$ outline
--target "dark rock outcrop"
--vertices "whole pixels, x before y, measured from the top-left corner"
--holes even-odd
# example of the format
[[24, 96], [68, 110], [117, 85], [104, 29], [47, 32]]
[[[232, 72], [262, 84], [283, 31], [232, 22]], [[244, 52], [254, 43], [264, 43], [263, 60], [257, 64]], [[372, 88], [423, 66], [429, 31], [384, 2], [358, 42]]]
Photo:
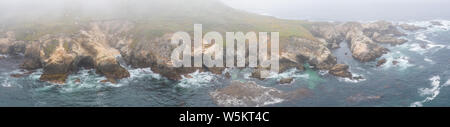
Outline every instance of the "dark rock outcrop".
[[384, 58], [378, 61], [377, 62], [376, 66], [378, 67], [386, 63], [388, 61]]
[[286, 78], [280, 79], [279, 83], [282, 84], [288, 84], [292, 83], [294, 79], [291, 77], [290, 78]]
[[344, 64], [337, 64], [332, 68], [330, 69], [328, 73], [339, 77], [350, 78], [352, 78], [352, 75], [350, 71], [349, 73], [349, 66]]

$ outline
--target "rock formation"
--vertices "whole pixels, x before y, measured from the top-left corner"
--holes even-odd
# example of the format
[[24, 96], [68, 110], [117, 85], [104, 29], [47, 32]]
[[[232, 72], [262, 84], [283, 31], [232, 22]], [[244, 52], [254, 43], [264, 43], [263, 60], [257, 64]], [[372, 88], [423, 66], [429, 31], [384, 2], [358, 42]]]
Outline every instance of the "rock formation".
[[352, 75], [350, 71], [349, 73], [349, 66], [344, 64], [337, 64], [332, 68], [330, 69], [328, 73], [339, 77], [350, 78], [352, 78]]
[[[171, 80], [180, 80], [182, 76], [199, 70], [201, 72], [207, 71], [217, 74], [221, 74], [225, 68], [205, 67], [173, 68], [170, 59], [171, 51], [177, 46], [170, 43], [171, 33], [165, 33], [160, 36], [140, 36], [133, 32], [137, 23], [124, 20], [109, 20], [107, 21], [95, 21], [79, 25], [80, 29], [73, 33], [68, 33], [48, 34], [40, 37], [34, 40], [17, 40], [13, 31], [4, 32], [0, 32], [0, 53], [5, 54], [24, 54], [25, 58], [24, 62], [21, 64], [21, 68], [30, 70], [42, 68], [44, 72], [41, 76], [40, 80], [62, 84], [66, 82], [67, 76], [78, 71], [80, 68], [94, 68], [98, 74], [104, 75], [108, 82], [116, 83], [118, 79], [126, 78], [130, 76], [128, 71], [122, 66], [129, 66], [137, 68], [151, 67], [153, 71]], [[348, 65], [337, 65], [337, 59], [332, 53], [330, 49], [337, 48], [340, 42], [347, 40], [353, 57], [362, 62], [368, 62], [376, 59], [389, 50], [379, 44], [390, 44], [395, 45], [404, 43], [406, 41], [397, 37], [405, 35], [399, 31], [396, 26], [388, 22], [381, 21], [364, 24], [355, 22], [343, 23], [311, 23], [308, 29], [315, 38], [297, 37], [293, 36], [282, 40], [280, 47], [280, 73], [292, 68], [302, 71], [304, 69], [303, 64], [307, 63], [316, 69], [323, 70], [330, 70], [331, 74], [342, 77], [351, 77], [351, 73], [347, 71]], [[264, 68], [257, 67], [251, 77], [259, 77], [259, 71]]]

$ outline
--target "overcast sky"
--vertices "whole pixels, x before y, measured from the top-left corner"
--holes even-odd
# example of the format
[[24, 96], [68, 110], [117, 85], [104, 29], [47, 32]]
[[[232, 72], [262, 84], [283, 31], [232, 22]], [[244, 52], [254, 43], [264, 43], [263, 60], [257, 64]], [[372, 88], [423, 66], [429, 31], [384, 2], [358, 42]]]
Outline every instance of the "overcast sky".
[[[251, 12], [289, 19], [317, 20], [336, 21], [356, 21], [379, 20], [419, 20], [442, 19], [450, 20], [450, 0], [221, 0], [226, 4], [234, 8]], [[98, 12], [102, 11], [115, 14], [122, 10], [110, 10], [112, 6], [116, 6], [119, 2], [128, 0], [115, 0], [115, 2], [111, 0], [24, 0], [0, 0], [0, 20], [13, 16], [23, 12], [32, 13], [31, 15], [36, 15], [40, 13], [46, 13], [51, 12], [56, 13], [60, 13], [68, 7], [75, 6], [83, 8], [84, 13]], [[203, 0], [170, 0], [175, 4], [179, 4], [183, 5], [198, 2], [203, 2]], [[166, 0], [137, 0], [137, 1], [149, 3], [141, 6], [153, 5], [157, 1], [168, 1]], [[160, 6], [166, 8], [171, 8], [167, 6]], [[142, 7], [145, 8], [156, 8], [154, 7]], [[153, 11], [156, 9], [150, 10], [146, 11]]]
[[450, 19], [450, 0], [221, 0], [225, 3], [235, 8], [262, 14], [266, 14], [282, 18], [297, 19], [322, 20], [377, 20], [381, 19], [390, 20], [418, 20], [441, 19]]

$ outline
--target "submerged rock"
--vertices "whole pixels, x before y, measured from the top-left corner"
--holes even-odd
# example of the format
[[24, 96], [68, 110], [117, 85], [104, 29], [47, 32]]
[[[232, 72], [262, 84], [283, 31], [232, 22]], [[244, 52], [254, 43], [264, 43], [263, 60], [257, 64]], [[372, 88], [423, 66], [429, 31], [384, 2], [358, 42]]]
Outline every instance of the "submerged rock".
[[378, 61], [377, 62], [376, 66], [378, 67], [386, 63], [388, 61], [384, 58]]
[[279, 103], [283, 101], [284, 101], [283, 96], [283, 92], [274, 88], [265, 87], [258, 85], [257, 84], [253, 82], [243, 83], [239, 81], [233, 81], [230, 85], [224, 88], [215, 91], [210, 93], [210, 95], [218, 106], [248, 106], [253, 107], [258, 106], [256, 107], [263, 106], [269, 104]]
[[225, 107], [234, 106], [256, 107], [279, 103], [286, 100], [299, 99], [309, 96], [311, 93], [306, 89], [301, 88], [290, 92], [284, 92], [280, 90], [274, 88], [266, 87], [259, 85], [253, 82], [245, 82], [245, 83], [238, 81], [232, 81], [230, 85], [224, 88], [215, 91], [210, 93], [210, 95], [215, 103], [220, 106], [227, 106]]
[[290, 78], [286, 78], [280, 79], [279, 83], [282, 84], [288, 84], [292, 83], [294, 79], [291, 77]]
[[355, 94], [357, 95], [350, 96], [346, 98], [347, 102], [355, 103], [364, 102], [370, 101], [374, 101], [378, 100], [382, 98], [382, 96], [371, 95], [369, 96], [365, 96], [361, 94]]
[[74, 83], [81, 83], [81, 80], [78, 78], [74, 80]]
[[10, 77], [19, 78], [26, 76], [27, 76], [33, 73], [35, 71], [29, 71], [21, 70], [22, 73], [15, 73], [10, 75]]
[[60, 84], [64, 84], [65, 83], [68, 76], [68, 74], [42, 74], [39, 79], [42, 81], [48, 81], [52, 83]]
[[393, 61], [392, 62], [393, 65], [397, 65], [399, 62], [395, 60]]

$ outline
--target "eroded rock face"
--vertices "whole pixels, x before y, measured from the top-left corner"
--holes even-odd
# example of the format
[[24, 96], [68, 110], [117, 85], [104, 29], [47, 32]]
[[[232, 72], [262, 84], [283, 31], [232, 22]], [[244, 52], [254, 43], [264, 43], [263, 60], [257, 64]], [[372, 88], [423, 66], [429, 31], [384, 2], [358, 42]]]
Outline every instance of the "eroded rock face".
[[281, 57], [284, 58], [291, 60], [295, 60], [298, 63], [304, 64], [303, 63], [307, 62], [311, 65], [319, 69], [326, 70], [330, 69], [332, 67], [337, 63], [337, 59], [336, 58], [327, 47], [326, 43], [300, 38], [291, 38], [284, 47], [281, 48]]
[[[156, 38], [152, 40], [136, 42], [128, 46], [128, 50], [122, 53], [126, 62], [134, 67], [142, 68], [147, 67], [151, 67], [153, 72], [158, 73], [167, 78], [173, 80], [178, 80], [182, 79], [181, 75], [192, 73], [198, 70], [201, 72], [204, 71], [204, 68], [190, 67], [185, 67], [177, 68], [173, 67], [171, 60], [170, 61], [172, 51], [176, 48], [176, 45], [172, 45], [170, 40], [173, 34], [165, 34], [164, 36]], [[219, 70], [213, 70], [215, 68], [210, 69], [214, 72], [219, 73], [223, 72]]]
[[364, 35], [361, 31], [355, 29], [348, 32], [346, 37], [349, 42], [350, 46], [350, 51], [352, 52], [352, 56], [356, 59], [362, 62], [368, 62], [374, 60], [389, 51], [388, 49], [381, 46], [375, 43], [368, 37]]
[[307, 97], [312, 94], [306, 89], [299, 89], [289, 92], [285, 92], [274, 88], [266, 87], [257, 84], [253, 82], [248, 82], [244, 83], [239, 81], [232, 81], [232, 83], [228, 86], [210, 93], [210, 95], [216, 104], [220, 106], [225, 106], [229, 107], [240, 106], [253, 107], [266, 106], [266, 105], [279, 103], [287, 100], [298, 99], [302, 98]]
[[7, 54], [16, 55], [20, 54], [24, 52], [26, 47], [26, 42], [18, 40], [17, 41], [14, 32], [10, 31], [6, 32], [0, 32], [0, 54]]
[[[172, 80], [180, 80], [182, 76], [199, 70], [201, 72], [207, 71], [217, 74], [221, 74], [225, 68], [219, 68], [215, 67], [211, 68], [205, 67], [173, 68], [170, 59], [171, 54], [176, 45], [171, 45], [170, 40], [172, 34], [168, 33], [162, 36], [149, 38], [135, 35], [131, 32], [136, 24], [132, 22], [111, 20], [113, 21], [100, 21], [92, 22], [87, 25], [82, 25], [80, 31], [69, 35], [63, 33], [51, 35], [45, 35], [37, 40], [24, 42], [15, 40], [14, 32], [4, 32], [0, 33], [0, 53], [15, 54], [23, 53], [26, 56], [21, 68], [33, 70], [31, 69], [43, 68], [44, 72], [41, 80], [54, 82], [63, 83], [69, 74], [77, 71], [81, 68], [95, 68], [97, 73], [104, 75], [110, 82], [114, 82], [118, 79], [129, 77], [129, 73], [121, 64], [125, 63], [137, 68], [151, 67], [154, 72], [159, 74]], [[324, 23], [312, 24], [310, 28], [311, 33], [318, 38], [310, 39], [295, 37], [285, 40], [280, 47], [280, 73], [292, 68], [303, 70], [303, 64], [307, 63], [317, 69], [324, 70], [329, 70], [336, 66], [336, 57], [332, 55], [330, 49], [338, 47], [340, 41], [347, 40], [354, 58], [363, 62], [372, 61], [388, 51], [388, 50], [377, 43], [400, 44], [406, 42], [396, 37], [404, 35], [397, 30], [395, 26], [388, 22], [378, 22], [366, 24], [353, 22], [343, 24], [335, 23]], [[260, 77], [255, 73], [255, 77]]]
[[316, 38], [323, 38], [327, 44], [327, 47], [331, 49], [334, 49], [339, 47], [339, 43], [343, 41], [344, 41], [345, 37], [344, 33], [340, 29], [335, 26], [338, 24], [330, 23], [316, 23], [312, 25], [311, 24], [310, 31]]
[[349, 66], [345, 64], [336, 64], [334, 67], [329, 70], [329, 73], [336, 76], [341, 77], [348, 78], [352, 78], [352, 75], [350, 71], [349, 73]]
[[328, 37], [327, 43], [334, 42], [332, 40], [341, 40], [342, 36], [344, 36], [346, 41], [349, 43], [350, 50], [352, 51], [352, 56], [356, 59], [362, 62], [366, 62], [371, 61], [379, 57], [385, 53], [389, 50], [379, 45], [380, 44], [385, 44], [398, 45], [407, 42], [407, 40], [398, 38], [406, 35], [396, 28], [398, 27], [389, 22], [383, 21], [377, 21], [379, 22], [368, 23], [364, 24], [356, 22], [348, 22], [343, 24], [329, 23], [319, 23], [313, 24], [310, 29], [314, 35], [320, 38], [324, 37]]
[[68, 43], [69, 39], [65, 37], [61, 35], [62, 36], [49, 36], [43, 37], [46, 39], [42, 39], [41, 42], [43, 45], [43, 49], [41, 49], [42, 54], [41, 55], [44, 60], [43, 73], [40, 78], [41, 81], [47, 81], [60, 84], [64, 84], [67, 78], [67, 77], [72, 70], [73, 62], [75, 58], [76, 54], [72, 53], [70, 53], [69, 49], [63, 47], [63, 43]]
[[127, 37], [113, 36], [119, 33], [124, 32], [123, 29], [127, 28], [126, 23], [120, 22], [112, 22], [99, 23], [97, 22], [92, 23], [87, 27], [78, 33], [70, 35], [61, 34], [51, 35], [46, 35], [33, 42], [26, 46], [26, 50], [24, 51], [25, 61], [20, 67], [26, 69], [36, 69], [42, 67], [43, 69], [43, 73], [40, 78], [40, 80], [61, 84], [65, 83], [67, 76], [73, 72], [77, 71], [81, 68], [95, 68], [98, 74], [105, 75], [109, 81], [115, 83], [117, 79], [129, 77], [129, 72], [119, 64], [118, 57], [120, 55], [120, 51], [113, 47], [123, 44]]

